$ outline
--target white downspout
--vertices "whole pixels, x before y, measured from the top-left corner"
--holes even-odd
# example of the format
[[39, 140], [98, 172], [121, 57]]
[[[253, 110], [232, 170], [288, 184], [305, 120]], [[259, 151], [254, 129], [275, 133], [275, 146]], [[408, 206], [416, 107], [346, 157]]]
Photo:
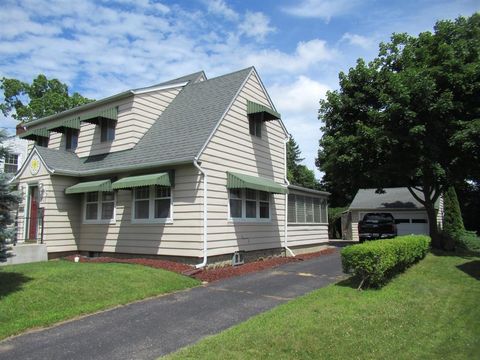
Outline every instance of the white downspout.
[[207, 221], [208, 219], [207, 196], [207, 184], [208, 184], [206, 171], [198, 164], [197, 160], [199, 159], [195, 158], [193, 164], [200, 172], [203, 176], [203, 185], [204, 183], [203, 192], [203, 261], [195, 266], [197, 269], [205, 267], [207, 263], [207, 253], [208, 247], [207, 243], [208, 231], [208, 225]]
[[[295, 257], [295, 255], [292, 250], [288, 247], [288, 224], [287, 226], [288, 220], [288, 194], [285, 194], [285, 209], [284, 213], [285, 215], [284, 236], [284, 248], [293, 256], [291, 257]], [[290, 184], [287, 177], [287, 143], [289, 140], [288, 136], [284, 141], [284, 181], [287, 186], [287, 188]]]

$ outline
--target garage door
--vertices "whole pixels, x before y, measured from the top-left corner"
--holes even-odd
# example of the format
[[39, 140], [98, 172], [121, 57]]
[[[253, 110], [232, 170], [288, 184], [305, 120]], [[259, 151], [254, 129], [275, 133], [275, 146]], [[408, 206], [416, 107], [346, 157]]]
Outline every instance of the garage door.
[[419, 234], [429, 234], [428, 221], [426, 214], [418, 213], [392, 213], [392, 214], [396, 220], [397, 225], [398, 235]]

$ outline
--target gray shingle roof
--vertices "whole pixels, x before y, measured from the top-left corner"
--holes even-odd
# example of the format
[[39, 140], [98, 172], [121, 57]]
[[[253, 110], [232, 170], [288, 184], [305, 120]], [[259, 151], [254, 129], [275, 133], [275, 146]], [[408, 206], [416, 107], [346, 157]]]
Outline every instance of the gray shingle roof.
[[[359, 189], [349, 208], [350, 210], [359, 209], [373, 210], [390, 209], [424, 209], [424, 206], [421, 204], [414, 198], [406, 187], [400, 187], [396, 188], [384, 188], [385, 193], [379, 194], [375, 193], [376, 189]], [[414, 190], [415, 193], [419, 194], [420, 199], [424, 196], [417, 191]]]
[[[115, 172], [122, 168], [166, 164], [171, 165], [184, 162], [191, 161], [197, 156], [218, 122], [228, 108], [238, 91], [250, 73], [253, 68], [248, 68], [236, 72], [196, 83], [190, 81], [179, 93], [134, 148], [128, 150], [80, 158], [68, 151], [36, 147], [39, 153], [49, 167], [60, 173], [69, 173], [80, 176], [86, 176], [98, 173]], [[196, 80], [203, 72], [192, 74], [196, 76]], [[177, 82], [185, 78], [180, 78], [173, 81]]]

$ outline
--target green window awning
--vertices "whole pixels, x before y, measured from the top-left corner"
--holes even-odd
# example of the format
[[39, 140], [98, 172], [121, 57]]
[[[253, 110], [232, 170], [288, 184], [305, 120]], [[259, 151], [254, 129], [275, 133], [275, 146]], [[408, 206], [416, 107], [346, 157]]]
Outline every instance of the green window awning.
[[247, 100], [247, 114], [262, 114], [263, 116], [263, 120], [267, 121], [272, 120], [281, 119], [281, 115], [278, 112], [263, 105]]
[[272, 193], [284, 194], [288, 193], [288, 189], [282, 185], [278, 184], [271, 180], [265, 178], [252, 176], [233, 172], [227, 172], [227, 188], [231, 189], [240, 188], [246, 188], [269, 192]]
[[47, 130], [50, 131], [64, 133], [66, 128], [79, 129], [80, 129], [80, 121], [78, 117], [74, 117], [76, 118], [71, 118], [64, 120], [58, 121], [47, 127]]
[[91, 192], [96, 192], [100, 191], [105, 192], [112, 192], [112, 185], [110, 179], [107, 180], [103, 180], [84, 182], [68, 187], [65, 191], [66, 194], [73, 194]]
[[98, 124], [101, 119], [108, 119], [115, 120], [116, 122], [118, 115], [118, 107], [111, 107], [113, 108], [109, 108], [96, 111], [85, 114], [77, 117], [78, 121], [81, 122], [86, 122], [94, 124]]
[[39, 137], [49, 138], [49, 133], [47, 129], [45, 128], [37, 128], [39, 129], [34, 129], [28, 130], [23, 133], [19, 135], [20, 138], [30, 140], [35, 140]]
[[126, 177], [117, 181], [112, 184], [113, 189], [123, 189], [153, 185], [166, 186], [170, 187], [172, 184], [170, 173], [166, 172], [161, 173], [152, 174], [136, 176]]

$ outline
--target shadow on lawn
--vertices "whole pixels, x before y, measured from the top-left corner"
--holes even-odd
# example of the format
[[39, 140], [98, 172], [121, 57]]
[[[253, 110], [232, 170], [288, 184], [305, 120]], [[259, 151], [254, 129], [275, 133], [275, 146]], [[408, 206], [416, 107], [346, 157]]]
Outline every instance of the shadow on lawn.
[[456, 266], [459, 270], [460, 270], [469, 275], [477, 280], [480, 280], [480, 260], [475, 260]]
[[0, 299], [14, 292], [21, 290], [23, 285], [24, 284], [33, 279], [24, 275], [20, 273], [12, 272], [5, 272], [0, 270]]

